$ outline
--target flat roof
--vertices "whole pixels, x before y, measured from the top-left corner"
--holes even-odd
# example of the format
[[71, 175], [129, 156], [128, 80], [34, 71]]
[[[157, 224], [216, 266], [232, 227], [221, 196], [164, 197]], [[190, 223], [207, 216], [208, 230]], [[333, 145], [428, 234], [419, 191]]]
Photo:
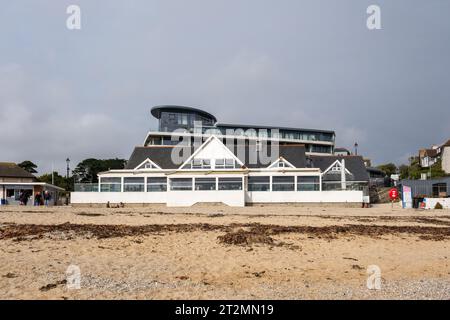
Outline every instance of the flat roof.
[[234, 124], [216, 123], [215, 127], [234, 128], [242, 128], [267, 129], [275, 129], [291, 131], [305, 131], [309, 132], [326, 133], [330, 133], [335, 134], [335, 131], [331, 130], [310, 129], [302, 128], [282, 127], [273, 126], [257, 125], [250, 125]]
[[215, 116], [207, 112], [197, 108], [185, 106], [171, 105], [158, 105], [160, 106], [155, 106], [151, 109], [151, 113], [155, 118], [160, 119], [161, 113], [161, 111], [166, 111], [171, 112], [169, 111], [182, 112], [189, 112], [196, 113], [211, 119], [215, 122], [217, 122], [217, 120]]

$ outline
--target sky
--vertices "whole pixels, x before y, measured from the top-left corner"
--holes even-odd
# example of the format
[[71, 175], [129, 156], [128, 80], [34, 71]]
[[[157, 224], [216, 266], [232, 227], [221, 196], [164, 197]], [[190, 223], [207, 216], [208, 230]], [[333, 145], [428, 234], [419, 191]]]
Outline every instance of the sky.
[[[359, 145], [359, 153], [372, 159], [374, 165], [390, 162], [404, 163], [421, 148], [442, 143], [450, 137], [450, 1], [318, 0], [179, 0], [139, 1], [105, 0], [89, 1], [20, 0], [0, 2], [0, 161], [34, 161], [40, 173], [50, 172], [52, 168], [65, 173], [66, 158], [71, 158], [71, 168], [85, 158], [129, 158], [134, 146], [142, 144], [147, 132], [158, 124], [149, 112], [153, 105], [172, 104], [198, 107], [215, 115], [220, 122], [323, 129], [336, 131], [336, 146], [351, 148], [356, 141]], [[368, 5], [377, 4], [381, 10], [381, 30], [369, 30], [366, 25]], [[68, 5], [78, 5], [81, 10], [81, 30], [71, 30], [66, 27]]]

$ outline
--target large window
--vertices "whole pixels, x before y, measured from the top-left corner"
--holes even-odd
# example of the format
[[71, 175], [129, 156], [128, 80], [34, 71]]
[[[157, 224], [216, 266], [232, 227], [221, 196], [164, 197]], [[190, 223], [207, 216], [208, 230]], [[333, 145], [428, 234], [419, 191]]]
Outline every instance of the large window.
[[174, 178], [170, 179], [171, 190], [176, 191], [192, 191], [192, 178]]
[[216, 178], [196, 178], [195, 181], [195, 190], [216, 190]]
[[295, 177], [293, 176], [273, 176], [272, 179], [272, 191], [295, 191]]
[[319, 191], [320, 189], [319, 181], [319, 177], [311, 176], [298, 176], [297, 179], [297, 191]]
[[215, 169], [234, 169], [235, 167], [235, 160], [233, 159], [216, 159], [215, 162]]
[[148, 177], [147, 180], [147, 192], [163, 192], [167, 191], [167, 178], [165, 177]]
[[121, 178], [119, 177], [115, 178], [107, 177], [103, 177], [105, 178], [100, 178], [100, 182], [101, 192], [121, 192]]
[[270, 191], [270, 177], [266, 176], [256, 176], [254, 177], [248, 177], [248, 190], [251, 191]]
[[235, 178], [219, 178], [218, 182], [218, 186], [219, 190], [242, 190], [242, 178], [237, 177]]
[[144, 177], [125, 177], [124, 180], [124, 192], [144, 192]]

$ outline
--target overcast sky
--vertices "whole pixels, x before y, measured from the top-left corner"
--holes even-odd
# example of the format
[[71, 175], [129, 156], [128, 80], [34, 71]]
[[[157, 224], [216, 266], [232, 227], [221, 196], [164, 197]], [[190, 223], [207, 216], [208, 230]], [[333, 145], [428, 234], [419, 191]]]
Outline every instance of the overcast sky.
[[[142, 144], [148, 130], [157, 126], [149, 111], [153, 105], [175, 104], [199, 107], [213, 114], [223, 123], [260, 124], [336, 130], [337, 146], [352, 148], [355, 141], [359, 143], [359, 151], [377, 164], [388, 162], [403, 163], [420, 148], [443, 142], [450, 137], [450, 0], [414, 1], [349, 0], [345, 1], [255, 0], [193, 0], [125, 1], [121, 0], [71, 1], [18, 0], [2, 2], [0, 8], [0, 162], [31, 160], [38, 164], [40, 173], [50, 171], [53, 161], [55, 169], [64, 172], [66, 158], [70, 157], [73, 166], [84, 158], [129, 157], [134, 146]], [[382, 30], [367, 30], [367, 6], [377, 3], [381, 8]], [[81, 7], [81, 30], [68, 30], [66, 9], [71, 3]]]

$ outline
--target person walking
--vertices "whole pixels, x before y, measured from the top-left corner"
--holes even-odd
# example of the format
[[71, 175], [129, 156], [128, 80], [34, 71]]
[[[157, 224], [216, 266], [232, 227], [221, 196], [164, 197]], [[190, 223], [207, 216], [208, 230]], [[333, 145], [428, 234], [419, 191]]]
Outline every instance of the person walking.
[[40, 193], [41, 192], [37, 192], [34, 199], [34, 204], [35, 206], [39, 206], [41, 205], [42, 197]]
[[47, 189], [44, 193], [44, 202], [45, 206], [49, 206], [50, 201], [51, 199], [51, 195], [49, 191]]
[[29, 194], [26, 190], [23, 195], [23, 205], [26, 206], [28, 202], [29, 196]]
[[24, 205], [24, 198], [25, 194], [24, 191], [20, 191], [19, 196], [19, 203], [20, 205]]

